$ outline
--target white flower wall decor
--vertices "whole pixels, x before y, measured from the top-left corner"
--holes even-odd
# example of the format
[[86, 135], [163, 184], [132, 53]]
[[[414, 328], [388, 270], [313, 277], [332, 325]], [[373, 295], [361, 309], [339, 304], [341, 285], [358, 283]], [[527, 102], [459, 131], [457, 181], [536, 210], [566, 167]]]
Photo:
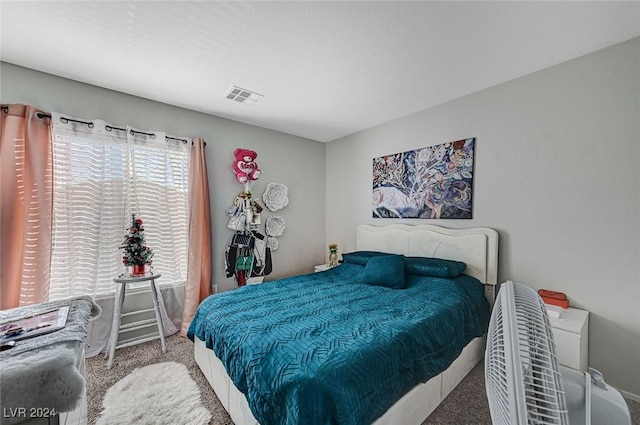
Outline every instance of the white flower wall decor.
[[276, 237], [270, 237], [272, 236], [268, 237], [267, 236], [267, 240], [266, 245], [269, 249], [273, 251], [277, 250], [279, 246], [279, 242]]
[[286, 225], [284, 218], [277, 216], [271, 216], [266, 220], [265, 227], [265, 231], [268, 236], [276, 237], [281, 236], [284, 232]]
[[266, 188], [262, 198], [265, 205], [270, 211], [274, 212], [279, 210], [283, 208], [288, 205], [289, 201], [288, 196], [288, 188], [284, 184], [276, 183], [269, 183]]

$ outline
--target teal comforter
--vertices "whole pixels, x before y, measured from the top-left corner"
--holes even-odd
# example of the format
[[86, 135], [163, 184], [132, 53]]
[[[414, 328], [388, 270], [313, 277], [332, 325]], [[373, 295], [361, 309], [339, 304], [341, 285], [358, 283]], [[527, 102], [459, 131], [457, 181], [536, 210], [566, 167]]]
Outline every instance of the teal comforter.
[[196, 336], [212, 349], [222, 362], [235, 385], [244, 394], [255, 417], [263, 425], [320, 425], [327, 424], [360, 425], [372, 423], [403, 395], [419, 383], [424, 382], [446, 369], [471, 339], [485, 334], [490, 313], [480, 281], [465, 275], [452, 279], [407, 275], [407, 289], [394, 289], [364, 284], [364, 266], [346, 263], [328, 271], [293, 277], [213, 295], [202, 302], [189, 328], [188, 336], [192, 341]]

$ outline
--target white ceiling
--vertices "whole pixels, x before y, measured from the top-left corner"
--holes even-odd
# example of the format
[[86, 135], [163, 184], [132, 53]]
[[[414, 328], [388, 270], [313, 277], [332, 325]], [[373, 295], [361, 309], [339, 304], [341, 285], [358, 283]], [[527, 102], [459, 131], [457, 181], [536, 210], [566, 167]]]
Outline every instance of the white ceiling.
[[[325, 142], [422, 110], [640, 35], [640, 2], [343, 2], [83, 1], [1, 1], [1, 60], [121, 92]], [[224, 94], [233, 84], [265, 95], [258, 103], [247, 105], [224, 99]]]

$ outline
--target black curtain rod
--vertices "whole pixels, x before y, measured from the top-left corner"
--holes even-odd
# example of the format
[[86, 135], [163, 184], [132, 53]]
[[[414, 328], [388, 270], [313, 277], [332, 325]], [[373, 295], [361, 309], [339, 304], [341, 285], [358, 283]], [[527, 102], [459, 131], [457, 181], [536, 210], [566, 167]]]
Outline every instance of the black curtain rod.
[[[153, 140], [157, 136], [153, 133], [149, 133], [135, 130], [131, 129], [130, 132], [133, 135], [138, 134], [142, 134], [148, 136], [150, 136]], [[106, 124], [105, 129], [108, 131], [117, 130], [126, 132], [126, 128], [115, 127], [107, 125]], [[184, 139], [178, 139], [176, 140], [181, 140], [185, 142], [185, 143], [188, 142]], [[166, 135], [165, 138], [167, 137]]]
[[[65, 117], [60, 117], [61, 121], [64, 123], [70, 122], [74, 122], [87, 125], [89, 128], [93, 128], [95, 126], [92, 122], [77, 120]], [[141, 134], [149, 136], [153, 139], [156, 137], [154, 133], [150, 133], [141, 131], [134, 130], [130, 130], [132, 135]], [[39, 119], [51, 118], [51, 114], [46, 113], [42, 112], [37, 112], [36, 115]], [[170, 140], [181, 141], [188, 144], [189, 140], [175, 137], [165, 136], [165, 140]], [[107, 125], [105, 128], [108, 131], [117, 130], [126, 132], [126, 128], [115, 127]], [[6, 113], [8, 113], [9, 105], [0, 105], [1, 109]], [[206, 146], [206, 142], [203, 142], [204, 146]]]

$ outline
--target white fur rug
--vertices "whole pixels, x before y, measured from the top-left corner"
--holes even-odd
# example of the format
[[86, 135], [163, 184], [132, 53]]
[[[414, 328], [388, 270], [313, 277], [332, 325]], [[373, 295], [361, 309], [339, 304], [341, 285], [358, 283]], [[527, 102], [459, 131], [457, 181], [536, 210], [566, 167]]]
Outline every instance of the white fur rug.
[[103, 410], [95, 425], [147, 424], [160, 425], [206, 425], [211, 419], [211, 413], [201, 402], [199, 389], [184, 365], [173, 362], [165, 362], [136, 369], [124, 378], [108, 389], [103, 400]]

